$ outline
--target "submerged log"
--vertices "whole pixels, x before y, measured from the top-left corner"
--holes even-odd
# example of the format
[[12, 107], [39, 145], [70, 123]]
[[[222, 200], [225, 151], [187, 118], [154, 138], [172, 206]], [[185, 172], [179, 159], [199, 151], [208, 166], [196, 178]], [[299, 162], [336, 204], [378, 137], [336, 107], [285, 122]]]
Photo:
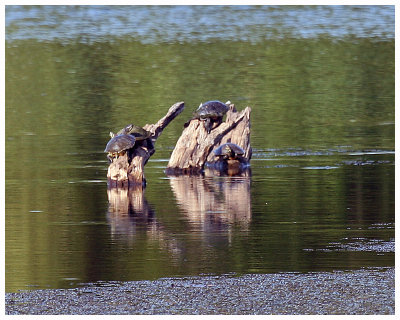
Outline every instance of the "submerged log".
[[213, 165], [219, 161], [213, 151], [221, 145], [227, 142], [235, 143], [246, 151], [240, 161], [240, 165], [248, 166], [252, 154], [252, 150], [250, 144], [250, 118], [251, 108], [247, 107], [243, 110], [238, 112], [233, 104], [229, 104], [229, 110], [226, 115], [226, 120], [212, 129], [209, 135], [202, 121], [198, 119], [191, 120], [189, 125], [184, 129], [171, 155], [167, 168], [166, 173], [171, 175], [182, 174], [197, 174], [203, 172], [204, 167], [207, 163]]
[[155, 150], [154, 145], [157, 139], [161, 134], [165, 127], [178, 115], [184, 110], [184, 102], [178, 102], [171, 106], [166, 115], [155, 124], [146, 124], [143, 128], [151, 133], [151, 136], [145, 140], [136, 142], [134, 147], [122, 155], [112, 160], [109, 166], [107, 174], [108, 182], [108, 187], [110, 188], [119, 187], [117, 188], [139, 185], [145, 185], [144, 167], [150, 157], [154, 154]]

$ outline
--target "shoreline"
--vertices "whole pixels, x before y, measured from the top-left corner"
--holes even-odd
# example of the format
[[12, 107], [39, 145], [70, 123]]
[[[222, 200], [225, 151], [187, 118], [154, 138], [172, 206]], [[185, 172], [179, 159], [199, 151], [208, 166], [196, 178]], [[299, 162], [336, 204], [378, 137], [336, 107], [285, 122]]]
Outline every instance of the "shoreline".
[[108, 282], [88, 284], [82, 287], [67, 289], [51, 289], [24, 291], [5, 294], [5, 315], [29, 314], [76, 315], [105, 314], [159, 315], [174, 314], [200, 314], [204, 315], [227, 314], [243, 315], [298, 314], [340, 314], [344, 315], [395, 314], [395, 267], [386, 268], [372, 268], [348, 271], [319, 272], [305, 273], [248, 274], [240, 276], [199, 276], [180, 278], [164, 278], [153, 281]]

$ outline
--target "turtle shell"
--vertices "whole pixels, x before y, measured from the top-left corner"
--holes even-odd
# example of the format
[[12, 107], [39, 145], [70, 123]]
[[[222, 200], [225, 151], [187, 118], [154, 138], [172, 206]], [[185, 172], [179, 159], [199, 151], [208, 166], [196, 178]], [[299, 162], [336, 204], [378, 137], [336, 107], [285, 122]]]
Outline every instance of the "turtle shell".
[[112, 153], [116, 153], [132, 148], [135, 144], [136, 139], [133, 135], [125, 134], [121, 134], [115, 136], [108, 142], [104, 151], [105, 152]]
[[133, 125], [134, 124], [130, 124], [126, 126], [120, 130], [115, 134], [117, 136], [123, 134], [129, 134], [129, 131], [132, 129]]
[[200, 105], [194, 114], [194, 117], [203, 119], [208, 118], [214, 118], [223, 117], [223, 116], [229, 109], [229, 107], [225, 104], [219, 101], [215, 100], [213, 100]]
[[137, 141], [144, 140], [150, 137], [151, 133], [152, 132], [147, 131], [144, 129], [142, 127], [131, 124], [129, 124], [124, 128], [120, 130], [117, 134], [118, 135], [125, 134], [129, 134], [135, 136], [136, 140]]
[[229, 159], [236, 159], [239, 157], [243, 156], [245, 152], [241, 147], [233, 143], [225, 143], [216, 149], [214, 152], [217, 157], [221, 157]]

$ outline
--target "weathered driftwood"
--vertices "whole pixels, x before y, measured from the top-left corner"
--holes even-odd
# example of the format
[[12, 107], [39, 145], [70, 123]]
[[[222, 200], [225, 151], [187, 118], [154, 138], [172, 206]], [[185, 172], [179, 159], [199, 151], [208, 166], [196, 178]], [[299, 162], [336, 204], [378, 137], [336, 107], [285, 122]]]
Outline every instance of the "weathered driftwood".
[[251, 158], [252, 152], [250, 144], [250, 118], [251, 108], [247, 107], [243, 110], [238, 112], [233, 104], [230, 104], [230, 108], [226, 115], [226, 120], [216, 127], [208, 134], [201, 120], [193, 119], [187, 127], [183, 131], [171, 155], [166, 172], [168, 174], [194, 174], [202, 172], [206, 163], [212, 164], [218, 161], [214, 155], [213, 151], [221, 145], [227, 142], [235, 143], [245, 150], [241, 165], [248, 164]]
[[111, 162], [109, 166], [107, 175], [108, 181], [108, 187], [110, 188], [119, 187], [117, 188], [139, 185], [145, 185], [144, 167], [148, 160], [155, 151], [154, 144], [166, 126], [178, 115], [184, 110], [184, 102], [178, 102], [171, 106], [166, 115], [155, 124], [146, 124], [143, 128], [151, 133], [151, 136], [146, 140], [137, 142], [134, 147], [123, 155], [118, 157]]

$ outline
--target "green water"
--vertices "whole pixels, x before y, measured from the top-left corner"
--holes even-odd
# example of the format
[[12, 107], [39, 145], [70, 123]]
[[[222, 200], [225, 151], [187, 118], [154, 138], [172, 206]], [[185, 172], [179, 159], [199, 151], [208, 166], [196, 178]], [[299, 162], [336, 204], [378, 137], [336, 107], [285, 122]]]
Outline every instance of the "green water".
[[[220, 7], [154, 7], [126, 8], [98, 7], [90, 16], [88, 7], [8, 7], [6, 11], [5, 95], [5, 204], [6, 290], [67, 287], [90, 281], [133, 280], [200, 274], [294, 272], [361, 268], [394, 265], [394, 113], [394, 66], [393, 7], [368, 7], [353, 9], [330, 7]], [[233, 102], [239, 110], [251, 106], [252, 176], [247, 178], [205, 177], [167, 177], [164, 172], [170, 155], [187, 119], [200, 103], [214, 99]], [[103, 151], [111, 131], [116, 131], [131, 122], [140, 125], [157, 122], [176, 101], [185, 101], [185, 110], [166, 128], [156, 144], [156, 151], [145, 168], [148, 185], [144, 193], [134, 194], [131, 206], [116, 213], [106, 186], [107, 159]], [[213, 21], [232, 17], [223, 31], [216, 29], [219, 24], [193, 26], [192, 17], [205, 15]], [[134, 20], [135, 15], [151, 25], [136, 26], [131, 33], [118, 33], [126, 28], [110, 18]], [[330, 14], [344, 16], [344, 32], [329, 25]], [[302, 25], [279, 25], [279, 20], [297, 13]], [[186, 35], [180, 25], [170, 23], [176, 10], [187, 15], [180, 16], [181, 22], [189, 24]], [[383, 31], [377, 35], [365, 21], [370, 13]], [[92, 17], [92, 29], [79, 25], [80, 14]], [[312, 28], [305, 24], [309, 13], [317, 20]], [[168, 22], [158, 21], [160, 13]], [[55, 11], [61, 15], [53, 21]], [[274, 24], [267, 24], [269, 15]]]

